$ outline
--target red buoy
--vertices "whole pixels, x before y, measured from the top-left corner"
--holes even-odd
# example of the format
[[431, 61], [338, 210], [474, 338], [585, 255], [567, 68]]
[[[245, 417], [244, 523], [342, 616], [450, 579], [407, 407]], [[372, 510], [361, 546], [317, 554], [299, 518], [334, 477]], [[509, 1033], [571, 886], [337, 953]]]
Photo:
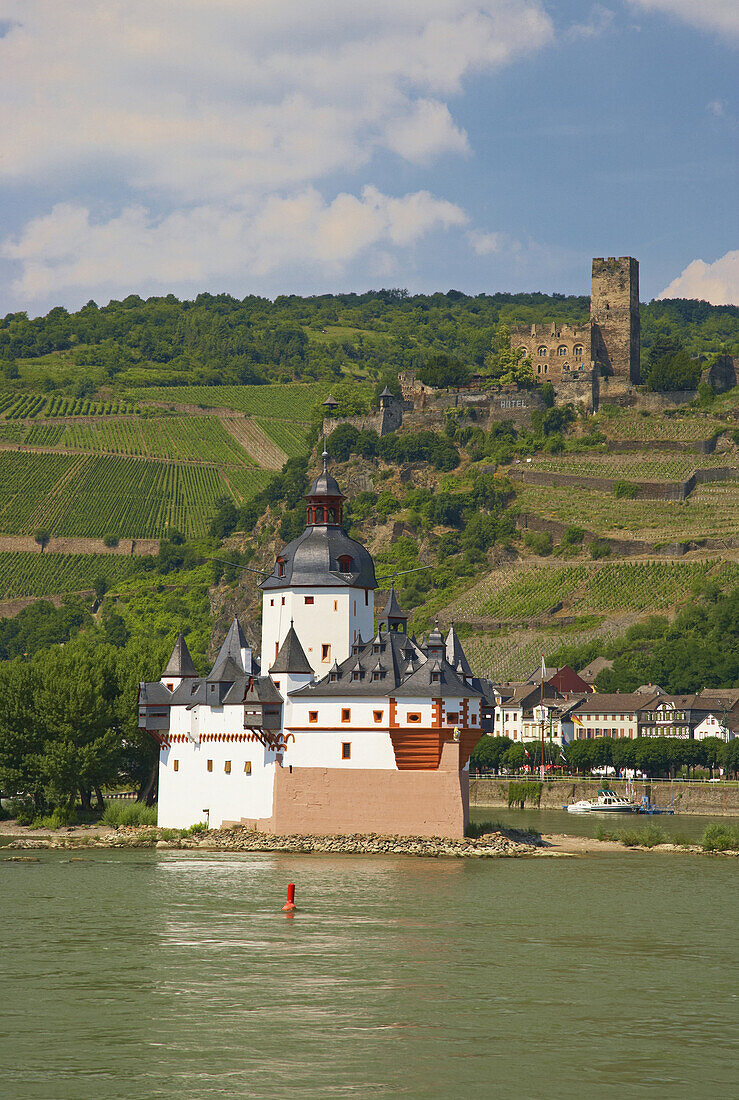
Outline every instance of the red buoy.
[[296, 910], [295, 900], [294, 902], [295, 894], [295, 884], [291, 882], [288, 886], [286, 902], [281, 911], [290, 913]]

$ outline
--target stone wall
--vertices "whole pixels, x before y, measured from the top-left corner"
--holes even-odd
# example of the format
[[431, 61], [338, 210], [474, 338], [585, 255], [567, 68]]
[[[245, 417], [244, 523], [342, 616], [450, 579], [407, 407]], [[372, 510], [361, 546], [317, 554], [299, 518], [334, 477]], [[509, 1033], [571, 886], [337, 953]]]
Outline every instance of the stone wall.
[[[676, 780], [672, 785], [672, 795], [677, 812], [717, 816], [739, 816], [739, 786], [720, 783], [682, 783]], [[597, 792], [605, 783], [601, 780], [545, 781], [540, 804], [542, 809], [560, 809], [565, 805], [583, 799], [597, 797]], [[471, 777], [470, 782], [470, 805], [500, 807], [508, 804], [508, 779]], [[638, 802], [646, 793], [652, 803], [664, 808], [670, 804], [671, 788], [669, 781], [656, 781], [651, 782], [636, 781], [634, 785]], [[608, 779], [606, 784], [619, 794], [626, 795], [626, 785], [624, 781]], [[642, 822], [647, 822], [648, 818], [638, 818]], [[634, 819], [627, 816], [627, 820], [632, 823]], [[676, 829], [679, 822], [675, 819]]]
[[601, 373], [628, 379], [634, 384], [639, 382], [640, 374], [639, 264], [637, 260], [631, 257], [593, 258], [592, 264], [591, 295], [592, 357], [599, 365]]
[[517, 349], [522, 349], [531, 360], [536, 381], [546, 381], [559, 382], [563, 377], [578, 376], [591, 371], [591, 328], [589, 324], [579, 326], [551, 323], [515, 327], [511, 329], [511, 346]]
[[317, 835], [340, 835], [364, 833], [462, 838], [469, 818], [469, 781], [467, 772], [460, 770], [460, 744], [448, 741], [443, 747], [439, 770], [397, 771], [376, 769], [276, 768], [273, 817], [251, 823], [261, 830], [282, 835], [298, 833]]
[[[735, 480], [739, 478], [739, 469], [727, 468], [695, 469], [684, 482], [654, 482], [627, 480], [636, 490], [635, 499], [654, 499], [682, 501], [691, 493], [697, 484], [718, 481]], [[591, 476], [558, 473], [515, 467], [509, 472], [511, 477], [529, 484], [592, 489], [608, 492], [612, 492], [615, 484], [615, 480]]]
[[720, 355], [712, 366], [703, 372], [701, 380], [712, 386], [716, 393], [723, 393], [737, 385], [737, 368], [739, 364], [739, 359], [733, 358], [729, 355]]
[[393, 398], [385, 407], [364, 416], [348, 417], [324, 417], [322, 428], [323, 436], [328, 437], [340, 424], [350, 424], [360, 430], [375, 430], [379, 436], [383, 436], [400, 428], [403, 422], [403, 402]]

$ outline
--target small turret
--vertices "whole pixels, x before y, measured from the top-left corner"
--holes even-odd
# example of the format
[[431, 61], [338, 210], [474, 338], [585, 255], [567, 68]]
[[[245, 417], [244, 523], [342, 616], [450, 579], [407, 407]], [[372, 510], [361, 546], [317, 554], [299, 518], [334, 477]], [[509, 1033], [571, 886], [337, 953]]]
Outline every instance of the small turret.
[[182, 632], [180, 632], [177, 637], [174, 648], [161, 678], [162, 682], [171, 690], [177, 687], [185, 678], [196, 678], [198, 674], [193, 662]]

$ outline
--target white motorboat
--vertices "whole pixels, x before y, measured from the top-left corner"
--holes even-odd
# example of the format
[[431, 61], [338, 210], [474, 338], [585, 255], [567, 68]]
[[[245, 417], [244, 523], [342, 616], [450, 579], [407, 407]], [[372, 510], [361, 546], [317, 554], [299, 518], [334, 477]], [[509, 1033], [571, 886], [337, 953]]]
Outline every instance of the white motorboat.
[[568, 812], [576, 813], [597, 812], [620, 813], [636, 813], [639, 808], [638, 804], [620, 796], [610, 789], [603, 789], [598, 792], [597, 800], [581, 800], [565, 807]]

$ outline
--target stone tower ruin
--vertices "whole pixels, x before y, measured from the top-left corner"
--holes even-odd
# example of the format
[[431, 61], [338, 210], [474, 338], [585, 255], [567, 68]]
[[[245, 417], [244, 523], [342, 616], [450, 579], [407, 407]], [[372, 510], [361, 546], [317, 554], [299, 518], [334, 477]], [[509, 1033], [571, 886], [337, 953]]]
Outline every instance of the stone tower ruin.
[[640, 377], [639, 264], [633, 257], [606, 258], [594, 258], [592, 262], [591, 303], [591, 353], [601, 375], [628, 378], [632, 384], [639, 384]]

